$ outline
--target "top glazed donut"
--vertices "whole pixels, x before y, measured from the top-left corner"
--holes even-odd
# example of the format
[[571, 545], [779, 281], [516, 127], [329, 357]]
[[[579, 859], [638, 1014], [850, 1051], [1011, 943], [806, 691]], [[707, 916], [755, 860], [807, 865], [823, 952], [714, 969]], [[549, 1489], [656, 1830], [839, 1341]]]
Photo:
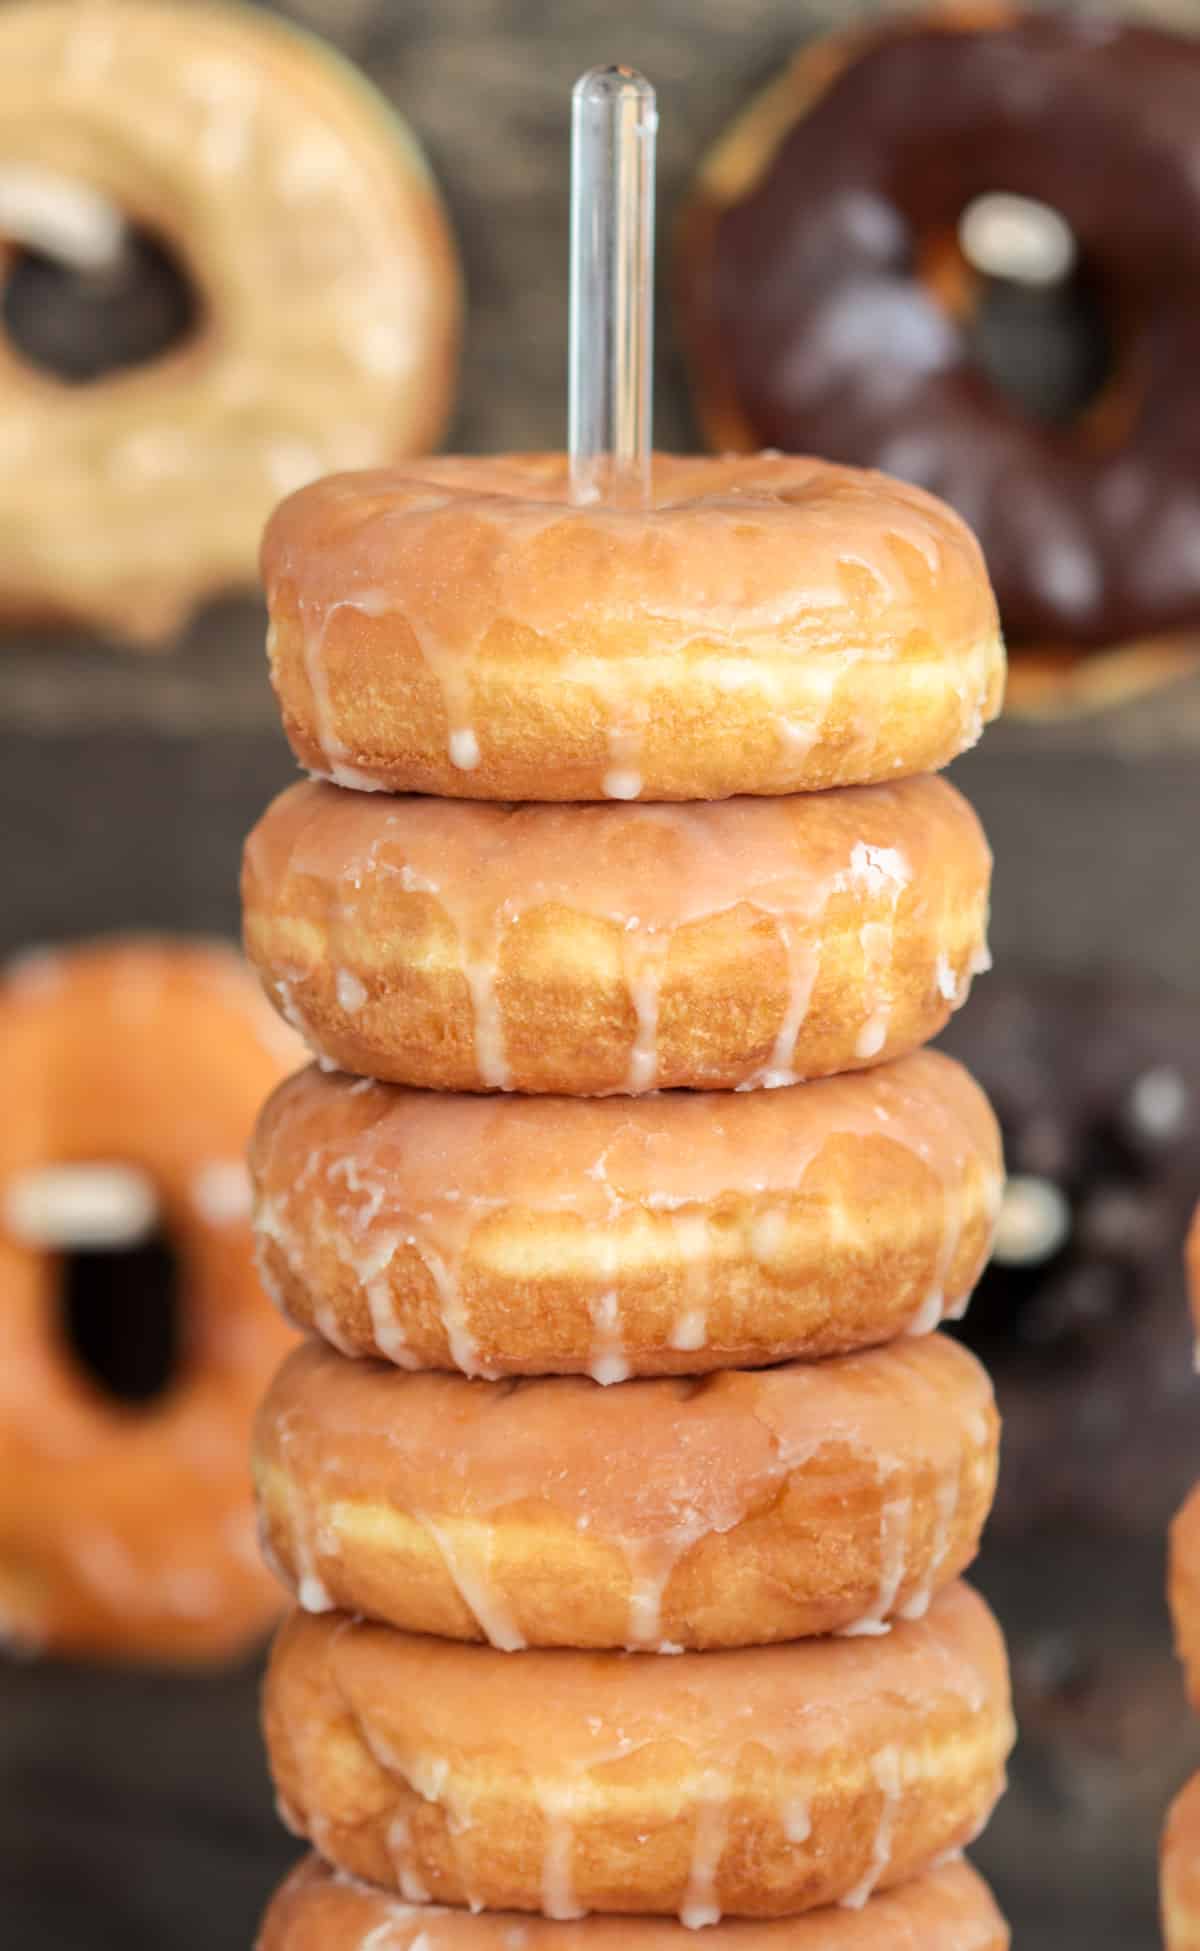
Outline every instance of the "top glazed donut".
[[973, 742], [1002, 699], [1003, 654], [994, 602], [978, 547], [960, 520], [931, 496], [876, 475], [778, 455], [720, 459], [656, 457], [648, 507], [572, 506], [562, 455], [430, 460], [416, 470], [366, 472], [320, 480], [282, 503], [266, 529], [262, 565], [270, 613], [269, 656], [288, 736], [302, 765], [344, 786], [484, 799], [698, 799], [808, 791], [938, 769]]
[[[194, 287], [199, 317], [189, 336], [147, 364], [72, 385], [32, 366], [0, 332], [0, 612], [23, 618], [77, 618], [143, 644], [161, 642], [209, 595], [253, 582], [260, 529], [279, 496], [332, 468], [366, 466], [426, 449], [441, 433], [454, 387], [461, 297], [455, 248], [427, 162], [401, 119], [332, 49], [254, 8], [123, 0], [82, 7], [73, 0], [23, 0], [0, 9], [0, 184], [10, 227], [22, 182], [89, 191], [167, 248]], [[8, 270], [4, 219], [0, 217], [0, 287]]]

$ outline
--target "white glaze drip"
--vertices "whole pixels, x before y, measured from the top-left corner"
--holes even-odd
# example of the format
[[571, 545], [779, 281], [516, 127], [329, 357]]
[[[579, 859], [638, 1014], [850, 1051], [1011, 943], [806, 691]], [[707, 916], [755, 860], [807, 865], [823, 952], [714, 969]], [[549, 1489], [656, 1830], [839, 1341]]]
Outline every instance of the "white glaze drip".
[[571, 1857], [574, 1839], [575, 1790], [569, 1785], [557, 1785], [543, 1795], [542, 1810], [546, 1828], [542, 1870], [542, 1910], [547, 1917], [557, 1921], [578, 1919], [586, 1914], [575, 1898], [571, 1869]]
[[628, 723], [610, 725], [608, 736], [609, 765], [603, 776], [602, 787], [605, 797], [612, 800], [629, 801], [638, 799], [643, 783], [639, 768], [642, 744], [641, 732]]
[[759, 687], [769, 691], [776, 703], [774, 718], [779, 737], [780, 773], [793, 789], [811, 752], [827, 732], [834, 694], [843, 672], [848, 672], [858, 660], [858, 654], [850, 653], [843, 659], [810, 659], [806, 672], [811, 698], [809, 713], [801, 720], [778, 707], [779, 686], [764, 671]]
[[681, 1922], [689, 1929], [698, 1929], [718, 1923], [722, 1914], [718, 1893], [718, 1876], [726, 1839], [729, 1805], [729, 1782], [722, 1769], [708, 1768], [700, 1781], [691, 1860], [687, 1885], [679, 1914]]
[[477, 734], [472, 723], [470, 674], [463, 660], [452, 648], [443, 644], [436, 630], [422, 626], [409, 606], [406, 616], [426, 664], [440, 686], [447, 723], [447, 752], [453, 766], [459, 771], [470, 772], [476, 770], [482, 758]]
[[430, 1892], [411, 1862], [411, 1830], [407, 1813], [401, 1809], [394, 1817], [387, 1830], [386, 1845], [398, 1887], [407, 1903], [422, 1904], [428, 1901]]
[[892, 1837], [896, 1812], [902, 1791], [901, 1758], [898, 1749], [888, 1747], [873, 1759], [872, 1772], [882, 1798], [879, 1816], [870, 1859], [862, 1879], [841, 1900], [842, 1906], [849, 1909], [862, 1909], [878, 1885], [891, 1863]]
[[472, 771], [478, 768], [481, 758], [477, 737], [471, 727], [463, 727], [451, 731], [448, 743], [449, 755], [452, 763], [458, 770]]
[[339, 968], [336, 973], [335, 982], [335, 993], [338, 1006], [345, 1012], [352, 1015], [357, 1013], [367, 1001], [367, 992], [361, 980], [349, 969]]
[[812, 1831], [812, 1822], [810, 1806], [806, 1797], [792, 1796], [784, 1803], [782, 1811], [782, 1824], [786, 1840], [793, 1845], [800, 1845], [810, 1838]]
[[662, 1647], [662, 1608], [666, 1589], [680, 1557], [694, 1539], [688, 1534], [674, 1539], [646, 1539], [628, 1540], [625, 1547], [630, 1571], [630, 1596], [627, 1647], [631, 1650], [657, 1649]]
[[698, 1307], [685, 1310], [677, 1316], [673, 1324], [669, 1340], [671, 1348], [683, 1352], [693, 1352], [704, 1348], [707, 1336], [707, 1313], [705, 1308]]
[[310, 1536], [303, 1501], [298, 1491], [293, 1486], [289, 1496], [290, 1540], [297, 1598], [302, 1609], [309, 1613], [323, 1613], [334, 1609], [336, 1603], [318, 1573], [315, 1539]]
[[795, 1064], [797, 1042], [807, 1017], [820, 967], [820, 949], [805, 941], [799, 931], [784, 915], [777, 917], [778, 930], [785, 952], [787, 968], [787, 1004], [766, 1066], [750, 1082], [767, 1089], [780, 1088], [798, 1081]]
[[673, 1322], [669, 1340], [671, 1347], [683, 1352], [694, 1352], [704, 1347], [707, 1339], [707, 1324], [713, 1277], [712, 1232], [708, 1215], [685, 1210], [675, 1214], [672, 1228], [682, 1274], [685, 1304]]
[[353, 1358], [358, 1352], [357, 1346], [343, 1331], [334, 1303], [315, 1295], [311, 1299], [313, 1323], [322, 1339], [339, 1352]]
[[754, 1258], [760, 1265], [769, 1264], [780, 1256], [786, 1239], [788, 1228], [787, 1214], [778, 1207], [770, 1207], [755, 1213], [751, 1225], [751, 1250]]
[[366, 1298], [376, 1345], [382, 1354], [396, 1366], [412, 1370], [420, 1366], [408, 1345], [400, 1323], [389, 1271], [400, 1243], [398, 1233], [390, 1232], [383, 1235], [371, 1253], [358, 1259], [354, 1268]]
[[588, 1372], [595, 1381], [604, 1387], [626, 1380], [631, 1371], [622, 1338], [619, 1296], [615, 1289], [608, 1289], [602, 1293], [590, 1310], [596, 1333]]
[[900, 850], [858, 843], [853, 850], [849, 882], [863, 886], [872, 895], [887, 901], [890, 911], [884, 920], [870, 920], [860, 927], [859, 938], [864, 960], [864, 988], [867, 1011], [856, 1041], [856, 1055], [865, 1061], [878, 1056], [885, 1048], [892, 1009], [890, 974], [894, 956], [896, 919], [899, 902], [913, 875], [909, 864]]
[[[284, 1296], [266, 1264], [262, 1251], [263, 1241], [270, 1241], [279, 1250], [293, 1275], [301, 1285], [306, 1285], [293, 1229], [283, 1212], [279, 1199], [260, 1197], [255, 1206], [256, 1262], [260, 1277], [282, 1312], [286, 1313]], [[341, 1353], [353, 1356], [357, 1351], [344, 1335], [332, 1304], [317, 1294], [311, 1297], [313, 1322], [322, 1338]]]
[[[356, 790], [377, 791], [379, 785], [350, 762], [350, 754], [336, 729], [336, 712], [330, 688], [326, 657], [326, 639], [332, 619], [341, 609], [353, 609], [373, 618], [385, 614], [390, 601], [382, 591], [366, 590], [355, 596], [338, 599], [323, 610], [317, 628], [306, 622], [302, 632], [304, 666], [312, 699], [316, 740], [326, 762], [328, 776], [333, 783]], [[274, 624], [268, 629], [268, 652], [274, 651]]]
[[490, 1370], [481, 1362], [478, 1348], [470, 1329], [467, 1313], [457, 1274], [431, 1246], [414, 1238], [410, 1240], [430, 1275], [438, 1292], [441, 1316], [453, 1362], [466, 1375], [490, 1378]]
[[476, 1061], [482, 1083], [490, 1089], [506, 1090], [510, 1088], [511, 1076], [506, 1053], [502, 1012], [496, 988], [496, 962], [494, 956], [466, 961], [464, 970], [472, 1002]]
[[924, 1617], [930, 1606], [939, 1573], [947, 1558], [961, 1495], [961, 1458], [936, 1484], [934, 1492], [934, 1529], [927, 1572], [919, 1587], [898, 1610], [900, 1616], [908, 1620], [917, 1620]]
[[893, 930], [885, 924], [870, 922], [862, 926], [859, 935], [868, 982], [868, 994], [876, 999], [867, 1014], [856, 1038], [855, 1053], [858, 1058], [868, 1060], [879, 1056], [885, 1046], [891, 1013], [891, 998], [883, 986], [883, 976], [890, 966], [893, 950]]
[[931, 1313], [936, 1309], [938, 1318], [958, 1319], [965, 1313], [970, 1297], [969, 1291], [955, 1299], [953, 1304], [947, 1305], [947, 1284], [960, 1247], [965, 1219], [964, 1203], [961, 1185], [946, 1179], [942, 1186], [943, 1214], [941, 1243], [932, 1287], [923, 1304], [923, 1309]]
[[880, 1520], [880, 1567], [878, 1595], [873, 1609], [860, 1620], [842, 1630], [845, 1637], [880, 1636], [890, 1631], [890, 1617], [905, 1573], [912, 1514], [912, 1497], [906, 1493], [883, 1501]]
[[655, 1088], [658, 1074], [658, 1025], [661, 987], [671, 943], [669, 935], [660, 935], [650, 930], [627, 930], [625, 938], [626, 978], [636, 1020], [636, 1034], [631, 1052], [626, 1087], [628, 1095], [639, 1095]]
[[611, 768], [603, 774], [602, 787], [606, 798], [624, 801], [636, 800], [642, 789], [642, 778], [636, 771], [617, 768]]
[[[454, 1586], [487, 1641], [501, 1651], [523, 1651], [526, 1643], [506, 1604], [488, 1575], [460, 1549], [450, 1526], [436, 1521], [426, 1514], [419, 1519], [435, 1542]], [[488, 1533], [481, 1527], [472, 1527], [478, 1532], [483, 1529], [483, 1549], [489, 1553]]]
[[939, 1288], [935, 1286], [927, 1294], [918, 1307], [905, 1332], [910, 1336], [916, 1338], [922, 1337], [936, 1330], [942, 1320], [943, 1297]]

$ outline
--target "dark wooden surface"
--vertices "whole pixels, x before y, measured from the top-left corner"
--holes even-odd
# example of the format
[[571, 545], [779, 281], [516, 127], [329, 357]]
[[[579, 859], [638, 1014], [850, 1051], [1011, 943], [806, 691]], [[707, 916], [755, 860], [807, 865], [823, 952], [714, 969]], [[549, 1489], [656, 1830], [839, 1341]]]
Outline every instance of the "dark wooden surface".
[[[575, 74], [595, 60], [619, 57], [645, 67], [661, 90], [661, 217], [666, 231], [697, 156], [804, 31], [872, 9], [826, 0], [578, 0], [569, 7], [510, 0], [299, 0], [288, 11], [337, 39], [408, 112], [431, 151], [463, 242], [472, 305], [455, 445], [484, 449], [561, 443], [565, 308], [567, 94]], [[72, 638], [18, 639], [0, 647], [0, 813], [7, 838], [0, 948], [130, 925], [234, 933], [240, 837], [291, 770], [264, 681], [259, 607], [248, 599], [211, 610], [170, 658], [145, 660]], [[254, 1719], [255, 1672], [190, 1678], [13, 1663], [0, 1667], [0, 1944], [40, 1951], [243, 1951], [266, 1893], [295, 1849], [272, 1818]], [[1162, 1603], [1162, 1527], [1178, 1487], [1164, 1482], [1161, 1508], [1140, 1535], [1073, 1525], [1009, 1535], [990, 1544], [979, 1575], [1010, 1630], [1024, 1736], [1009, 1797], [978, 1854], [1011, 1914], [1020, 1951], [1147, 1951], [1155, 1943], [1153, 1842], [1165, 1796], [1200, 1757], [1171, 1658]], [[1200, 1002], [1200, 934], [1195, 857], [1200, 824], [1200, 684], [1188, 684], [1108, 718], [1041, 730], [1004, 724], [957, 771], [985, 817], [997, 854], [994, 944], [998, 957], [1058, 970], [1148, 971]], [[658, 438], [665, 447], [693, 444], [664, 295], [659, 336]]]

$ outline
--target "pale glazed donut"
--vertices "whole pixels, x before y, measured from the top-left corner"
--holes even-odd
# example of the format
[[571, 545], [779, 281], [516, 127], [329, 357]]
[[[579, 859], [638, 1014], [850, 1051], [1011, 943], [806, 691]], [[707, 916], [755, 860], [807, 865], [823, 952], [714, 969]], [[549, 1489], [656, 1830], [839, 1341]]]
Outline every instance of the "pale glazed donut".
[[[0, 1283], [4, 1295], [5, 1353], [0, 1376], [0, 1632], [20, 1643], [85, 1653], [189, 1660], [229, 1655], [264, 1631], [279, 1611], [278, 1594], [258, 1560], [244, 1453], [256, 1401], [291, 1339], [259, 1290], [253, 1266], [242, 1153], [259, 1097], [299, 1055], [297, 1042], [264, 1007], [253, 980], [231, 950], [194, 943], [130, 940], [32, 956], [12, 966], [0, 988], [0, 1064], [7, 1110], [0, 1131]], [[63, 1345], [56, 1306], [57, 1260], [14, 1231], [17, 1187], [46, 1165], [112, 1159], [141, 1168], [157, 1190], [167, 1232], [179, 1253], [186, 1352], [178, 1375], [161, 1399], [134, 1408], [106, 1398]]]
[[1169, 1553], [1169, 1595], [1177, 1651], [1184, 1668], [1188, 1694], [1193, 1706], [1200, 1710], [1200, 1487], [1199, 1483], [1185, 1501], [1171, 1525]]
[[995, 606], [978, 546], [958, 517], [927, 495], [877, 475], [798, 458], [655, 458], [651, 507], [572, 506], [562, 455], [438, 459], [415, 468], [330, 477], [289, 497], [268, 523], [261, 562], [271, 620], [267, 651], [288, 737], [302, 765], [342, 785], [499, 800], [700, 799], [797, 792], [936, 770], [972, 743], [1000, 706], [1004, 661]]
[[934, 1328], [945, 1315], [961, 1313], [987, 1256], [1003, 1183], [998, 1130], [986, 1099], [957, 1063], [928, 1050], [872, 1070], [769, 1092], [657, 1094], [636, 1099], [477, 1097], [419, 1092], [307, 1070], [285, 1083], [264, 1107], [250, 1151], [261, 1270], [285, 1312], [347, 1353], [380, 1355], [407, 1368], [456, 1368], [481, 1376], [586, 1372], [608, 1383], [632, 1374], [690, 1374], [839, 1352]]
[[1012, 1729], [1003, 1641], [986, 1605], [960, 1584], [940, 1594], [925, 1618], [877, 1639], [804, 1641], [753, 1650], [655, 1655], [536, 1650], [517, 1655], [404, 1633], [340, 1616], [292, 1615], [275, 1643], [263, 1700], [269, 1759], [285, 1817], [336, 1866], [414, 1899], [573, 1917], [590, 1910], [676, 1915], [695, 1927], [727, 1915], [782, 1916], [838, 1901], [854, 1905], [924, 1869], [977, 1834], [1001, 1790]]
[[1189, 1780], [1170, 1808], [1162, 1839], [1161, 1862], [1161, 1911], [1166, 1951], [1200, 1951], [1200, 1774]]
[[96, 8], [65, 0], [19, 0], [0, 9], [0, 172], [33, 170], [90, 187], [167, 245], [188, 271], [204, 310], [194, 336], [153, 363], [85, 385], [59, 383], [0, 343], [0, 606], [5, 614], [76, 617], [144, 643], [162, 641], [208, 595], [253, 582], [260, 529], [279, 496], [333, 467], [364, 466], [422, 451], [438, 437], [451, 400], [461, 308], [455, 250], [430, 172], [411, 134], [382, 98], [330, 48], [254, 8], [117, 0]]
[[285, 1362], [259, 1413], [254, 1451], [261, 1531], [272, 1561], [309, 1611], [339, 1607], [411, 1630], [517, 1649], [527, 1645], [666, 1649], [752, 1645], [838, 1631], [882, 1635], [893, 1616], [923, 1617], [932, 1597], [973, 1559], [995, 1488], [998, 1423], [988, 1376], [967, 1350], [939, 1335], [828, 1361], [716, 1374], [699, 1381], [658, 1378], [603, 1388], [586, 1378], [562, 1377], [496, 1384], [443, 1374], [408, 1375], [307, 1343]]
[[985, 965], [990, 855], [973, 811], [948, 782], [927, 775], [888, 786], [702, 805], [506, 806], [355, 794], [307, 781], [276, 799], [247, 842], [242, 883], [246, 946], [275, 1002], [324, 1062], [357, 1074], [439, 1089], [635, 1094], [658, 1087], [728, 1088], [843, 1072], [914, 1049], [937, 1034]]
[[[293, 1871], [276, 1894], [263, 1921], [255, 1951], [535, 1951], [660, 1951], [696, 1951], [696, 1941], [677, 1923], [663, 1919], [595, 1917], [568, 1924], [501, 1913], [478, 1914], [428, 1905], [412, 1905], [328, 1867], [312, 1854]], [[903, 1951], [1008, 1951], [1009, 1934], [985, 1884], [965, 1863], [958, 1860], [874, 1898], [858, 1912], [843, 1908], [799, 1918], [758, 1923], [739, 1920], [713, 1926], [702, 1940], [704, 1951]]]

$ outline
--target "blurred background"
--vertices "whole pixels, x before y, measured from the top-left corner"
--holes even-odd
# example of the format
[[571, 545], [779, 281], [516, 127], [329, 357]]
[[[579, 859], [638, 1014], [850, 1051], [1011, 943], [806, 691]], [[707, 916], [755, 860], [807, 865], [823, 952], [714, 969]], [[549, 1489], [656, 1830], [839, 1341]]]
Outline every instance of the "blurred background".
[[[1009, 1795], [977, 1853], [1025, 1951], [1147, 1951], [1156, 1941], [1156, 1834], [1168, 1796], [1200, 1758], [1172, 1658], [1163, 1595], [1165, 1525], [1196, 1471], [1190, 1348], [1179, 1259], [1187, 1206], [1200, 1190], [1200, 675], [1158, 676], [1138, 660], [1102, 710], [1053, 694], [1039, 716], [1007, 716], [953, 774], [979, 810], [997, 856], [992, 943], [996, 964], [947, 1038], [997, 1098], [1013, 1166], [1035, 1189], [1054, 1188], [1056, 1218], [1020, 1237], [989, 1279], [965, 1331], [993, 1366], [1011, 1439], [1000, 1502], [978, 1577], [1010, 1633], [1022, 1736]], [[460, 384], [445, 444], [468, 451], [561, 446], [564, 432], [568, 100], [576, 74], [598, 60], [621, 59], [646, 71], [660, 91], [660, 261], [655, 444], [685, 450], [701, 443], [680, 346], [671, 242], [701, 162], [738, 114], [807, 40], [894, 9], [839, 0], [630, 0], [299, 0], [279, 12], [340, 47], [404, 115], [431, 160], [462, 255], [467, 295]], [[106, 640], [117, 632], [10, 620], [0, 643], [0, 804], [9, 841], [0, 928], [5, 953], [130, 928], [236, 938], [239, 844], [270, 796], [293, 775], [266, 678], [262, 606], [251, 594], [204, 600], [171, 647], [150, 656]], [[264, 1899], [297, 1848], [274, 1821], [256, 1725], [257, 1661], [196, 1673], [127, 1669], [41, 1657], [0, 1664], [0, 1908], [4, 1942], [23, 1951], [233, 1951], [248, 1944]], [[92, 370], [187, 334], [190, 298], [155, 260], [107, 296], [2, 237], [5, 328], [85, 389]], [[9, 509], [40, 491], [37, 455], [14, 467], [0, 439], [0, 495]], [[1018, 312], [1000, 331], [1001, 361], [1029, 368], [1029, 317]], [[1121, 11], [1200, 32], [1197, 0]], [[16, 379], [0, 371], [0, 420]], [[1193, 132], [1200, 166], [1200, 89]]]

